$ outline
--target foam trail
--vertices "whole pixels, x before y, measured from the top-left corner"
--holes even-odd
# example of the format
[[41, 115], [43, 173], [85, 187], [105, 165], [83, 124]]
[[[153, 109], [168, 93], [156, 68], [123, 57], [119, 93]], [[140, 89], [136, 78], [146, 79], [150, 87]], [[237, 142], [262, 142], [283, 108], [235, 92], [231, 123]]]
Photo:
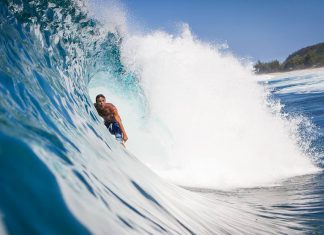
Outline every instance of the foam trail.
[[216, 46], [201, 42], [193, 37], [188, 26], [185, 25], [180, 35], [176, 36], [159, 31], [143, 36], [130, 36], [123, 41], [122, 47], [122, 59], [127, 68], [138, 76], [149, 104], [149, 113], [139, 126], [138, 130], [133, 131], [129, 143], [130, 148], [140, 158], [163, 176], [178, 184], [201, 187], [248, 187], [272, 183], [277, 180], [286, 177], [314, 172], [315, 168], [297, 144], [299, 137], [296, 131], [296, 121], [289, 121], [282, 115], [267, 107], [266, 94], [262, 88], [258, 86], [247, 68], [242, 66], [235, 57], [229, 54], [221, 54]]
[[263, 76], [259, 76], [262, 78], [259, 80], [265, 82], [270, 89], [276, 89], [276, 93], [283, 93], [281, 94], [290, 93], [300, 93], [298, 94], [307, 93], [322, 93], [324, 89], [324, 68], [319, 68], [315, 69], [296, 71], [286, 73], [271, 75]]

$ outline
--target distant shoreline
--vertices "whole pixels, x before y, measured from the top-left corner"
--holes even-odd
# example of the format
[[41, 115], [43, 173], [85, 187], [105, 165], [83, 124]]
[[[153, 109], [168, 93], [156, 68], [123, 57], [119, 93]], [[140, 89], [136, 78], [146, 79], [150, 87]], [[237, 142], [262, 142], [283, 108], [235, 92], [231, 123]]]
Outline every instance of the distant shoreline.
[[286, 60], [281, 63], [277, 60], [273, 60], [269, 62], [261, 62], [259, 59], [258, 62], [253, 65], [255, 74], [265, 74], [287, 72], [298, 70], [317, 68], [324, 67], [324, 42], [320, 43], [303, 48], [289, 55]]
[[259, 76], [263, 76], [267, 75], [274, 76], [288, 74], [301, 73], [299, 74], [314, 72], [319, 72], [323, 71], [324, 73], [324, 67], [319, 67], [315, 68], [311, 68], [299, 69], [289, 71], [285, 71], [269, 73], [255, 74], [255, 75]]

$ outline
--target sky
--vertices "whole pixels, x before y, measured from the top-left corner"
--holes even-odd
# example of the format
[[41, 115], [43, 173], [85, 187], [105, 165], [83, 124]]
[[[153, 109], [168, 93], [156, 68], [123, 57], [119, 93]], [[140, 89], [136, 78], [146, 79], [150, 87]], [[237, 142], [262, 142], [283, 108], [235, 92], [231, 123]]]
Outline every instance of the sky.
[[242, 58], [248, 58], [253, 61], [261, 60], [263, 62], [277, 59], [281, 62], [290, 54], [297, 50], [307, 46], [319, 43], [324, 41], [324, 0], [221, 0], [200, 0], [120, 0], [122, 5], [127, 9], [127, 13], [132, 20], [147, 30], [152, 30], [161, 29], [171, 33], [175, 33], [179, 23], [187, 23], [195, 36], [201, 40], [214, 43], [227, 43], [231, 52]]

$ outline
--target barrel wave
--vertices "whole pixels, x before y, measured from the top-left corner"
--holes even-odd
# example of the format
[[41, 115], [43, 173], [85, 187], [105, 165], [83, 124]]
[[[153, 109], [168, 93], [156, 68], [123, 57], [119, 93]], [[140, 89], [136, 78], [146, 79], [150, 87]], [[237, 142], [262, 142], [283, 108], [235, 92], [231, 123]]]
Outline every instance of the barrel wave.
[[[244, 178], [243, 183], [238, 181], [239, 176], [231, 174], [245, 164], [233, 165], [223, 159], [211, 160], [209, 154], [226, 155], [226, 159], [235, 160], [236, 153], [221, 147], [224, 142], [219, 142], [221, 151], [212, 152], [211, 147], [200, 152], [205, 163], [194, 169], [199, 151], [204, 147], [196, 133], [185, 143], [179, 141], [179, 128], [173, 126], [164, 109], [166, 103], [160, 103], [161, 95], [171, 92], [169, 98], [174, 98], [176, 106], [191, 98], [180, 92], [181, 98], [173, 97], [174, 92], [168, 88], [180, 90], [179, 83], [187, 89], [193, 88], [191, 78], [184, 82], [176, 80], [183, 67], [175, 74], [167, 74], [172, 81], [164, 80], [159, 76], [164, 72], [155, 70], [155, 65], [168, 71], [168, 61], [174, 64], [177, 60], [161, 61], [160, 54], [174, 57], [173, 50], [180, 57], [191, 58], [183, 54], [182, 50], [202, 51], [204, 57], [206, 48], [182, 35], [172, 41], [167, 34], [159, 33], [141, 37], [122, 36], [118, 28], [108, 30], [103, 23], [89, 16], [88, 7], [83, 1], [28, 1], [22, 0], [12, 1], [2, 0], [0, 4], [0, 45], [1, 49], [0, 74], [0, 234], [237, 234], [286, 233], [306, 231], [320, 231], [323, 214], [322, 198], [323, 184], [315, 186], [314, 182], [323, 182], [323, 174], [316, 174], [321, 166], [313, 160], [311, 149], [312, 140], [306, 141], [299, 135], [283, 128], [280, 132], [279, 141], [288, 138], [287, 151], [281, 152], [281, 147], [275, 143], [273, 149], [288, 156], [283, 162], [282, 169], [277, 170], [278, 178], [271, 175], [267, 168], [262, 168], [266, 173], [256, 172]], [[129, 148], [125, 149], [110, 135], [93, 106], [93, 97], [102, 86], [113, 98], [122, 96], [121, 109], [134, 111], [133, 118], [125, 118], [125, 125], [131, 132]], [[177, 163], [166, 160], [166, 167], [172, 166], [170, 171], [154, 168], [162, 162], [149, 163], [145, 161], [152, 153], [153, 148], [173, 151], [171, 140], [175, 140], [179, 147], [174, 155]], [[221, 173], [214, 174], [210, 168], [205, 172], [212, 182], [204, 183], [203, 166], [216, 163], [231, 170], [216, 168]], [[238, 77], [247, 75], [234, 69], [244, 67], [231, 57], [226, 60], [222, 57], [217, 61], [233, 63], [234, 73], [239, 73]], [[280, 117], [276, 127], [281, 128], [281, 123], [292, 123], [293, 127], [301, 127], [299, 119], [287, 119]], [[198, 150], [190, 154], [184, 148], [186, 144], [196, 144]], [[210, 97], [215, 98], [206, 87], [212, 84], [208, 76], [202, 87]], [[314, 219], [302, 216], [310, 209], [318, 216]], [[197, 178], [191, 178], [192, 184], [185, 180], [197, 169]], [[156, 136], [170, 137], [164, 146]], [[155, 86], [147, 79], [157, 72]], [[231, 189], [226, 191], [219, 182], [223, 179]], [[273, 110], [274, 104], [260, 103], [268, 110]], [[136, 137], [147, 140], [153, 135], [155, 140], [135, 142]], [[289, 207], [283, 202], [286, 198], [296, 203]], [[233, 98], [222, 105], [229, 106], [237, 101]], [[156, 42], [166, 50], [157, 52]], [[140, 131], [146, 128], [151, 128], [147, 136]], [[277, 185], [274, 180], [282, 180], [297, 175]], [[235, 146], [231, 135], [223, 135]], [[185, 155], [192, 164], [183, 164]], [[205, 71], [214, 68], [214, 64], [208, 64]], [[250, 147], [253, 138], [243, 142]], [[259, 173], [261, 180], [251, 181]], [[262, 202], [263, 197], [272, 198], [266, 203]], [[184, 66], [190, 66], [190, 61], [184, 60]], [[293, 162], [297, 163], [288, 170], [287, 166]], [[175, 107], [170, 105], [170, 111], [173, 115]], [[143, 44], [153, 55], [142, 49]], [[213, 126], [221, 132], [221, 125]], [[229, 79], [230, 88], [235, 85]], [[220, 140], [214, 134], [212, 140]], [[239, 173], [247, 173], [251, 167]], [[246, 161], [256, 159], [254, 155]], [[281, 193], [288, 188], [288, 194]], [[308, 137], [314, 135], [306, 131]], [[180, 49], [177, 43], [185, 47]], [[245, 99], [254, 99], [253, 95]], [[269, 134], [263, 140], [268, 141]], [[323, 162], [320, 156], [317, 162]], [[214, 58], [212, 51], [209, 58]], [[245, 128], [237, 130], [245, 132]]]

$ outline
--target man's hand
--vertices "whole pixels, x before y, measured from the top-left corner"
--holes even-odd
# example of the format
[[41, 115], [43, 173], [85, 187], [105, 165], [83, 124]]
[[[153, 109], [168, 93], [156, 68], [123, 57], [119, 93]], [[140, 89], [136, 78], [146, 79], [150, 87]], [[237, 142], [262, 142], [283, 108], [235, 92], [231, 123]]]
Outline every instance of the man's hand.
[[124, 133], [123, 136], [123, 140], [125, 143], [128, 139], [128, 137], [126, 133]]

